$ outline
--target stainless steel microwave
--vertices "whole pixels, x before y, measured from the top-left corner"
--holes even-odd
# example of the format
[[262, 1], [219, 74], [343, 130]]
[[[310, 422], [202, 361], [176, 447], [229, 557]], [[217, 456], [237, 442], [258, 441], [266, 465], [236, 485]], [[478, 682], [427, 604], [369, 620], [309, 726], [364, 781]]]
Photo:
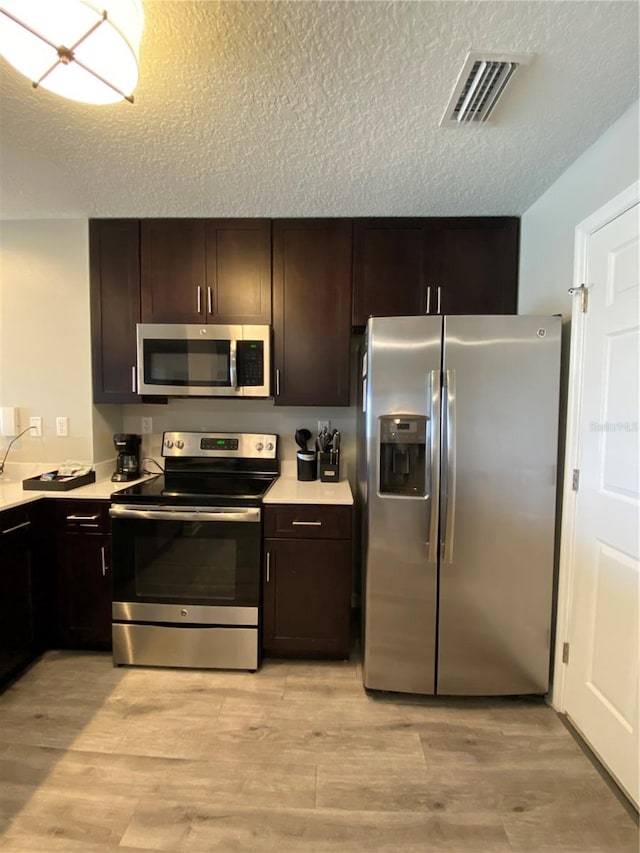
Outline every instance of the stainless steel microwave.
[[224, 397], [270, 397], [271, 355], [271, 328], [265, 325], [137, 324], [137, 367], [138, 393], [142, 395]]

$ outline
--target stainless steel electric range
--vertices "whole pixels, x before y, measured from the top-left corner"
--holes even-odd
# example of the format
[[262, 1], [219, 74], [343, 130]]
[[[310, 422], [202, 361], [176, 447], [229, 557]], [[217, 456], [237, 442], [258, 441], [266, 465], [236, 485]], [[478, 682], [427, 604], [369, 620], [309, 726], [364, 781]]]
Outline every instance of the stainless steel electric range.
[[113, 612], [113, 663], [152, 666], [219, 668], [257, 670], [260, 660], [259, 634], [263, 496], [279, 474], [276, 435], [200, 432], [165, 432], [163, 438], [164, 475], [113, 494], [110, 512], [112, 520]]

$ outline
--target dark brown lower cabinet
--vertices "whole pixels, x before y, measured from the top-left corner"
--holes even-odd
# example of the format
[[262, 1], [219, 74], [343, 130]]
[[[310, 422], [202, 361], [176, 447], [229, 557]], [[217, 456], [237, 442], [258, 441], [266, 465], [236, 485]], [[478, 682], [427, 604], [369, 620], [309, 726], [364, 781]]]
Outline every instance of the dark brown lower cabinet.
[[352, 546], [351, 539], [351, 522], [352, 508], [348, 506], [285, 505], [266, 507], [263, 588], [263, 649], [266, 656], [332, 658], [348, 658], [350, 651], [350, 611]]
[[30, 520], [25, 506], [0, 513], [0, 683], [7, 681], [19, 672], [35, 656], [35, 647], [31, 593]]
[[58, 614], [58, 637], [60, 646], [64, 648], [84, 648], [107, 649], [111, 648], [111, 615], [112, 595], [110, 519], [108, 515], [109, 501], [57, 500]]

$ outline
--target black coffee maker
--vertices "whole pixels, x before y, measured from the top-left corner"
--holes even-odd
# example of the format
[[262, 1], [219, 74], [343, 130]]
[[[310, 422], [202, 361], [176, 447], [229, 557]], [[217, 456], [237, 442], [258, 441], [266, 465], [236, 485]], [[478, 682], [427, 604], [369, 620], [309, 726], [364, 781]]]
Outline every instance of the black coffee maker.
[[141, 436], [136, 434], [115, 434], [113, 438], [115, 447], [118, 452], [116, 463], [116, 469], [111, 478], [112, 482], [125, 482], [136, 479], [140, 477], [140, 454]]

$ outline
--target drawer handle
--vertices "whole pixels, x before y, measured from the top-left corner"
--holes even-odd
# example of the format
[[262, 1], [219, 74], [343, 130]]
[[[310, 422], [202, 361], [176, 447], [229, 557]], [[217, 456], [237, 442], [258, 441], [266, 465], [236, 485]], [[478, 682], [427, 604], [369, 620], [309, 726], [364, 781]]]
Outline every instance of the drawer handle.
[[30, 523], [31, 522], [27, 521], [14, 526], [13, 526], [2, 531], [2, 535], [6, 535], [21, 529], [30, 527]]
[[71, 520], [76, 521], [95, 521], [99, 518], [99, 514], [88, 516], [72, 515], [66, 516], [66, 520], [71, 521]]
[[292, 521], [292, 526], [322, 526], [322, 521]]

